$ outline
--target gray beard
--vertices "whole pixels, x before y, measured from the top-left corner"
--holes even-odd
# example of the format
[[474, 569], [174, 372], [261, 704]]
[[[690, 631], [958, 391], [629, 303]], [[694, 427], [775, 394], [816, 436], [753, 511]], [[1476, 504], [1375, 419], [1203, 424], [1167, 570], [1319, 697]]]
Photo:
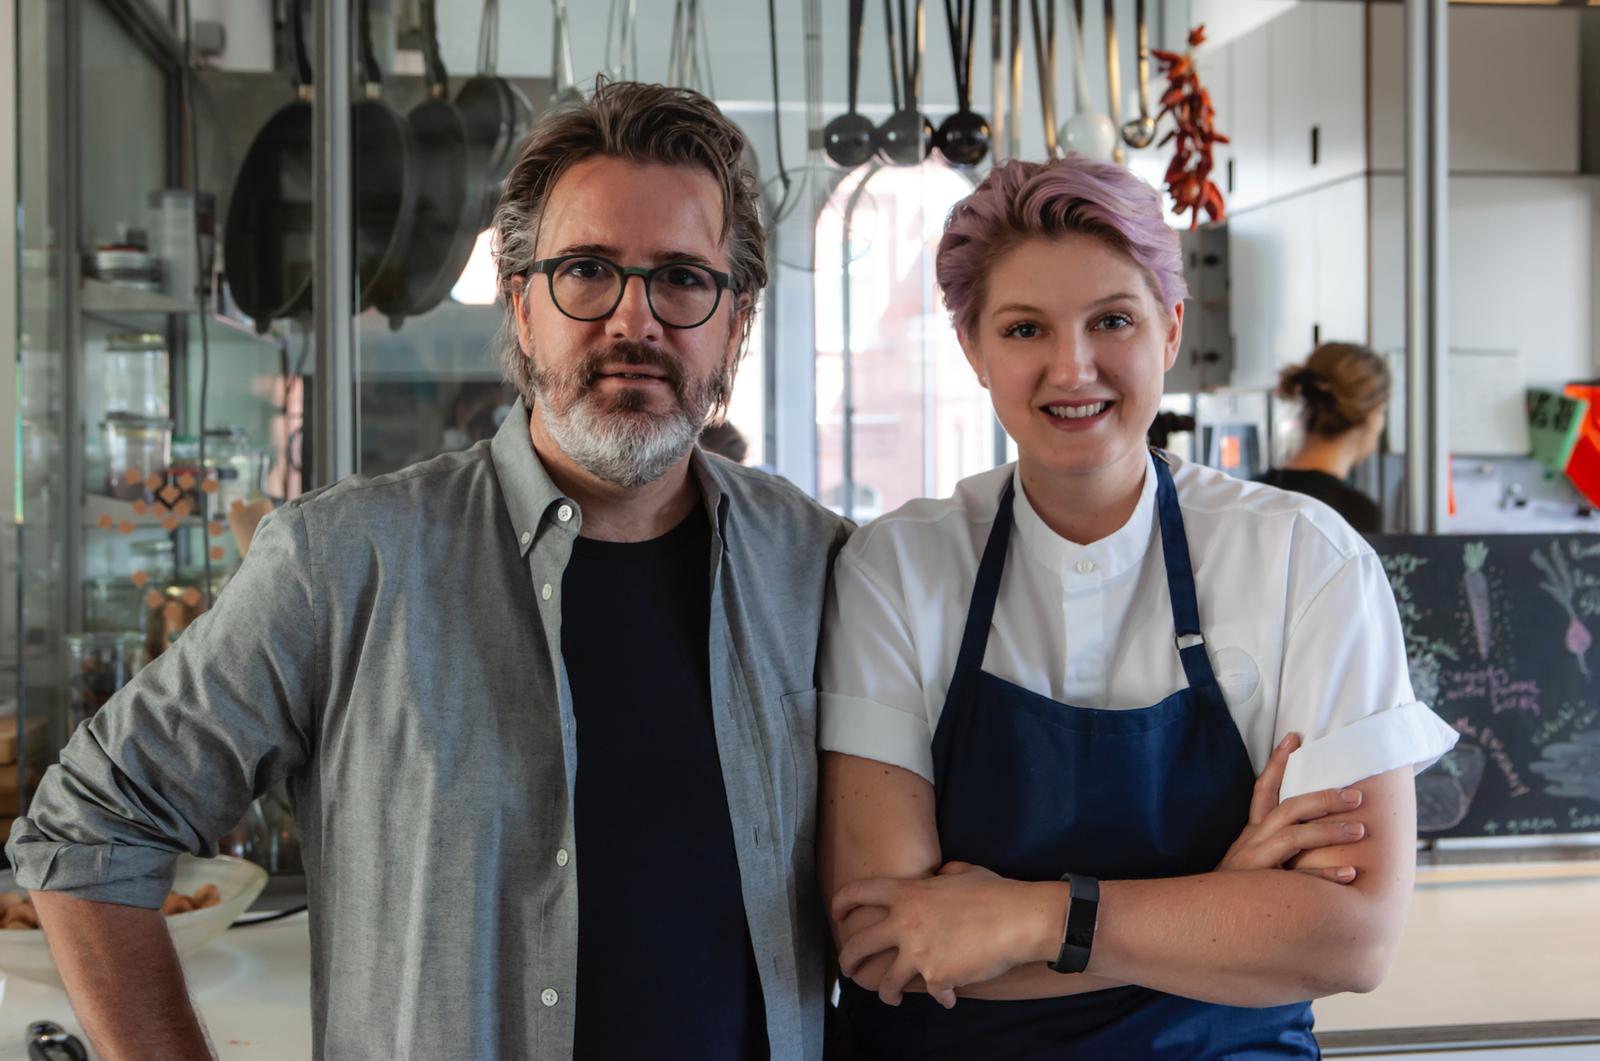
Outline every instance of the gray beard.
[[571, 460], [598, 478], [624, 488], [636, 488], [658, 480], [691, 450], [703, 425], [706, 410], [700, 410], [699, 423], [681, 406], [662, 416], [631, 408], [625, 399], [609, 410], [598, 410], [595, 394], [580, 394], [564, 412], [555, 410], [544, 388], [537, 388], [535, 400], [543, 425], [553, 441]]

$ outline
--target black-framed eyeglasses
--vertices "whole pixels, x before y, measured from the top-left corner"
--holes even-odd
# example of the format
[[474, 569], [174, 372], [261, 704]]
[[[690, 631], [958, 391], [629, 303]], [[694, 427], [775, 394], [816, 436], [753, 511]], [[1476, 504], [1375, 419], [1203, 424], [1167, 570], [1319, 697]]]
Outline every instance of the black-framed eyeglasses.
[[647, 268], [622, 266], [598, 255], [578, 253], [540, 260], [532, 264], [532, 272], [546, 274], [552, 301], [564, 315], [583, 322], [608, 318], [621, 303], [628, 277], [639, 276], [644, 284], [647, 302], [655, 319], [669, 328], [688, 329], [702, 325], [715, 313], [724, 290], [730, 288], [731, 275], [696, 263], [678, 261]]

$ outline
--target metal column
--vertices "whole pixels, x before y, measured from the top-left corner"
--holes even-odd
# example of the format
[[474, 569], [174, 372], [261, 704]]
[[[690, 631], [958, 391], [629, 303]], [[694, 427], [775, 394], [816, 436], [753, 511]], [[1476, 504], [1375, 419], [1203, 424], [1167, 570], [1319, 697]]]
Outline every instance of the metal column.
[[1447, 511], [1449, 444], [1445, 386], [1448, 348], [1448, 71], [1447, 0], [1405, 0], [1406, 38], [1406, 206], [1407, 448], [1406, 453], [1407, 529], [1414, 533], [1437, 533]]
[[314, 288], [315, 393], [313, 413], [315, 486], [326, 485], [357, 470], [357, 352], [354, 337], [354, 275], [352, 179], [354, 161], [351, 149], [351, 65], [350, 0], [318, 0], [316, 5], [316, 83], [313, 111]]

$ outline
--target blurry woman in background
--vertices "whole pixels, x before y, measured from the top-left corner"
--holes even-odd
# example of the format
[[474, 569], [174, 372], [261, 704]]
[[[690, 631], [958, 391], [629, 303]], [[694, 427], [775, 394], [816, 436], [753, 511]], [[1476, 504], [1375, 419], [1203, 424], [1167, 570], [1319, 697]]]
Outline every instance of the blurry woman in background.
[[1330, 505], [1358, 532], [1371, 535], [1381, 531], [1381, 513], [1377, 502], [1345, 483], [1353, 467], [1376, 451], [1384, 427], [1391, 386], [1390, 375], [1382, 358], [1368, 347], [1348, 343], [1326, 343], [1317, 347], [1303, 365], [1290, 365], [1281, 372], [1278, 392], [1281, 398], [1300, 401], [1304, 409], [1305, 440], [1298, 452], [1281, 467], [1269, 470], [1257, 481], [1310, 496]]

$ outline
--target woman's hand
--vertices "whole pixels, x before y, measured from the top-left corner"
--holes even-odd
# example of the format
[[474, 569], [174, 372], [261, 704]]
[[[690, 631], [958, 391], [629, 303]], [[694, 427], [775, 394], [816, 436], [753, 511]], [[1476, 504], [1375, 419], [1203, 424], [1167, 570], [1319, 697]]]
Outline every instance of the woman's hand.
[[[1364, 826], [1357, 822], [1322, 822], [1317, 819], [1352, 811], [1361, 805], [1362, 793], [1355, 789], [1332, 789], [1306, 794], [1280, 802], [1281, 784], [1289, 757], [1302, 743], [1298, 734], [1290, 734], [1276, 747], [1254, 787], [1247, 825], [1216, 868], [1222, 870], [1293, 868], [1292, 861], [1308, 850], [1355, 843], [1365, 836]], [[1339, 883], [1351, 883], [1356, 877], [1354, 866], [1339, 866], [1299, 871]]]
[[832, 916], [839, 921], [861, 906], [879, 907], [887, 913], [883, 920], [855, 934], [844, 944], [839, 956], [840, 970], [849, 978], [873, 955], [892, 950], [898, 953], [879, 983], [878, 994], [885, 1004], [898, 1005], [906, 988], [920, 976], [929, 994], [947, 1008], [955, 1006], [957, 987], [992, 979], [1019, 965], [1033, 961], [1039, 924], [1053, 917], [1058, 924], [1062, 916], [1058, 899], [1048, 887], [1003, 878], [988, 870], [965, 863], [950, 862], [931, 878], [900, 880], [885, 878], [861, 880], [846, 885], [833, 896]]

